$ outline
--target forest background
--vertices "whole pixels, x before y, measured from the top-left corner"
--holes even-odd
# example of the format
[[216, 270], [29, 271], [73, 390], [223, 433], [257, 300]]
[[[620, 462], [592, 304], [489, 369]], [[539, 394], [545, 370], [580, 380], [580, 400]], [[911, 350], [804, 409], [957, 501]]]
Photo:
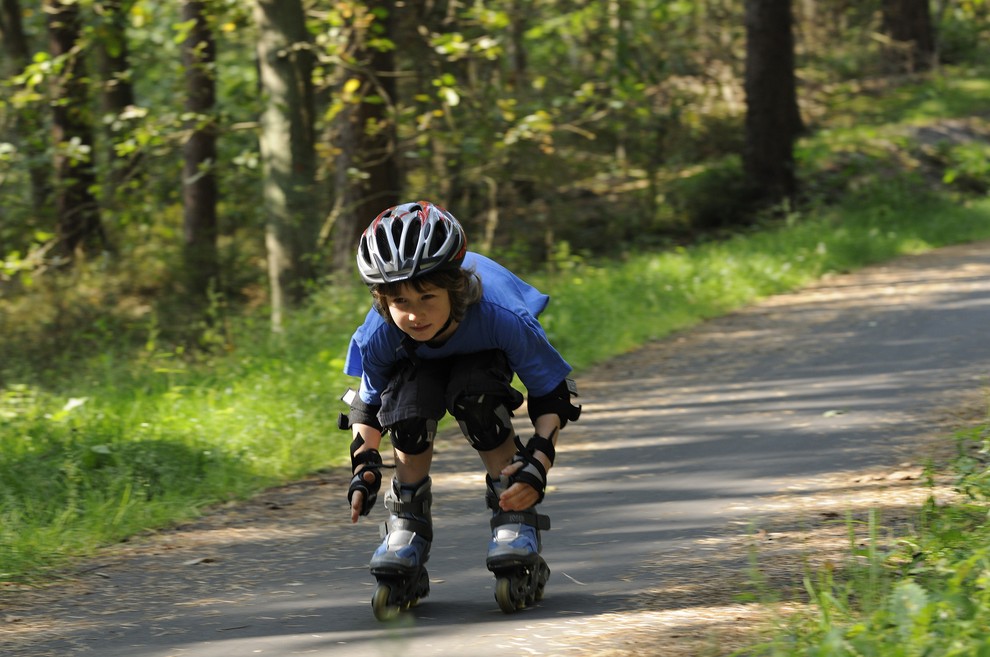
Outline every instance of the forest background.
[[542, 319], [553, 341], [577, 369], [761, 296], [895, 253], [990, 235], [986, 46], [989, 8], [984, 0], [812, 0], [385, 2], [45, 0], [34, 4], [3, 0], [0, 15], [4, 54], [0, 98], [0, 580], [32, 578], [104, 543], [195, 514], [207, 506], [346, 460], [346, 435], [333, 429], [346, 379], [339, 373], [346, 342], [368, 305], [352, 267], [356, 235], [380, 210], [399, 201], [425, 197], [447, 206], [466, 225], [473, 249], [495, 256], [552, 294], [555, 302]]

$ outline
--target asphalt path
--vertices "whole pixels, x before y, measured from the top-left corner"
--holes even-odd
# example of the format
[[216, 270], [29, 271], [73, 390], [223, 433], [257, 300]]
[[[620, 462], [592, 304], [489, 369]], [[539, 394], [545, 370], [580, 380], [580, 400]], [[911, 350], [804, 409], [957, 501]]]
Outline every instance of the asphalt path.
[[391, 625], [375, 621], [369, 604], [375, 582], [366, 569], [384, 510], [353, 527], [348, 520], [342, 476], [324, 475], [267, 493], [249, 503], [225, 508], [203, 520], [108, 552], [69, 582], [41, 592], [3, 595], [0, 613], [0, 654], [7, 656], [208, 657], [263, 655], [369, 656], [382, 655], [587, 655], [581, 629], [597, 618], [611, 618], [641, 607], [649, 592], [663, 586], [664, 570], [655, 564], [677, 562], [670, 555], [697, 552], [700, 541], [752, 516], [760, 501], [789, 490], [813, 493], [818, 478], [908, 459], [921, 438], [938, 430], [934, 414], [988, 383], [990, 361], [990, 242], [951, 248], [828, 279], [797, 293], [782, 295], [650, 345], [579, 375], [583, 417], [563, 432], [543, 511], [552, 518], [552, 530], [544, 534], [544, 554], [553, 572], [542, 603], [509, 616], [500, 612], [493, 596], [494, 579], [484, 566], [488, 529], [480, 462], [455, 434], [440, 438], [434, 472], [435, 539], [430, 564], [432, 595]]

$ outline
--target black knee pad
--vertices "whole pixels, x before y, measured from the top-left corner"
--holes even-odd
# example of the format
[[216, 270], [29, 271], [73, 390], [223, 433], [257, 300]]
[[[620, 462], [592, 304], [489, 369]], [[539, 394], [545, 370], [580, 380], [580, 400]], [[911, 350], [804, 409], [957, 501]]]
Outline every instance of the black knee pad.
[[436, 435], [437, 421], [426, 418], [412, 417], [393, 423], [388, 429], [391, 434], [391, 441], [394, 448], [406, 454], [414, 455], [424, 453], [432, 444]]
[[454, 402], [451, 409], [452, 414], [458, 422], [462, 431], [474, 448], [479, 451], [488, 451], [499, 447], [512, 433], [512, 412], [506, 404], [506, 400], [490, 393], [479, 395], [461, 395]]

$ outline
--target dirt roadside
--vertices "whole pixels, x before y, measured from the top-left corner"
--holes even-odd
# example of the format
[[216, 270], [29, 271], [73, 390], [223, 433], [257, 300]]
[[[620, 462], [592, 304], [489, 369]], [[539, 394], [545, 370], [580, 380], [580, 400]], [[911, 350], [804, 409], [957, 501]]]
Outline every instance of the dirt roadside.
[[[647, 569], [664, 585], [651, 590], [633, 611], [589, 617], [574, 627], [571, 654], [692, 656], [725, 655], [756, 640], [774, 620], [803, 605], [799, 584], [807, 569], [830, 564], [840, 568], [848, 552], [848, 517], [861, 521], [871, 509], [878, 509], [885, 535], [895, 535], [912, 519], [912, 512], [930, 495], [951, 496], [951, 481], [938, 480], [934, 489], [925, 481], [924, 466], [928, 461], [944, 462], [956, 452], [949, 435], [954, 428], [986, 418], [986, 393], [976, 383], [967, 394], [946, 396], [937, 415], [923, 418], [931, 430], [909, 444], [887, 466], [820, 477], [806, 486], [754, 501], [747, 513], [754, 521], [727, 525], [721, 535], [700, 540], [689, 550], [665, 554]], [[170, 553], [174, 562], [192, 565], [208, 558], [210, 545], [249, 537], [289, 541], [326, 517], [329, 508], [338, 508], [346, 487], [347, 473], [337, 470], [265, 492], [249, 502], [221, 507], [199, 521], [107, 548], [75, 573], [45, 589], [0, 590], [0, 643], [22, 648], [94, 620], [74, 618], [61, 600], [81, 597], [102, 568], [143, 568], [148, 556]], [[775, 297], [742, 311], [653, 344], [580, 375], [591, 385], [623, 368], [657, 369], [679, 367], [732, 367], [732, 353], [740, 348], [725, 336], [748, 335], [746, 349], [771, 349], [774, 333], [788, 330], [774, 309], [829, 300], [830, 308], [863, 305], [863, 290], [872, 290], [871, 304], [896, 304], [955, 284], [958, 277], [990, 276], [990, 268], [956, 267], [960, 256], [978, 248], [990, 251], [990, 244], [955, 247], [846, 275], [832, 276], [797, 293]], [[783, 594], [782, 603], [759, 604], [761, 591], [749, 572], [714, 568], [708, 554], [736, 556], [735, 562], [754, 557], [767, 587]], [[250, 563], [235, 575], [250, 586]], [[676, 643], [656, 644], [657, 628]], [[162, 597], [183, 592], [158, 589]], [[911, 279], [911, 273], [924, 269], [925, 275]], [[120, 603], [140, 607], [140, 599]], [[204, 595], [212, 582], [203, 580]], [[459, 443], [449, 449], [468, 449]]]

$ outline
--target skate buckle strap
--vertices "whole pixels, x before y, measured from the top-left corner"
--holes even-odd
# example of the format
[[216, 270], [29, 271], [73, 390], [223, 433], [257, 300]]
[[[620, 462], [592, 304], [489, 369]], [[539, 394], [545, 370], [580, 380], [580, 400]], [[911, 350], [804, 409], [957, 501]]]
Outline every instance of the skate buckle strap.
[[428, 499], [422, 499], [409, 501], [405, 501], [391, 496], [386, 496], [385, 501], [385, 506], [393, 515], [408, 514], [423, 517], [429, 516], [431, 509], [431, 501]]
[[534, 508], [522, 511], [504, 511], [494, 514], [490, 521], [490, 525], [493, 530], [500, 526], [511, 524], [523, 524], [533, 526], [540, 530], [546, 531], [550, 530], [550, 517], [536, 512]]

